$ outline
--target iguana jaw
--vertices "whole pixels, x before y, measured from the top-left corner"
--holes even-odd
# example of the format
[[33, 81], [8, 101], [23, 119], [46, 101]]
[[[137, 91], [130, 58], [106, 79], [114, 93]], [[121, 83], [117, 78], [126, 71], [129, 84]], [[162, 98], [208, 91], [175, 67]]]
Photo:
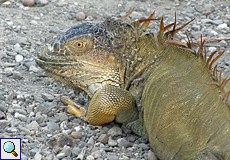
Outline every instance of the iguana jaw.
[[[116, 72], [107, 68], [93, 64], [84, 61], [74, 62], [62, 62], [64, 63], [50, 62], [44, 61], [40, 59], [38, 58], [39, 57], [35, 58], [36, 63], [43, 69], [45, 70], [46, 74], [55, 79], [58, 81], [60, 81], [69, 87], [74, 89], [77, 90], [84, 90], [90, 97], [94, 94], [96, 90], [100, 88], [104, 85], [106, 84], [110, 84], [116, 86], [120, 86], [119, 79], [119, 78]], [[117, 78], [115, 80], [114, 75], [117, 75]]]

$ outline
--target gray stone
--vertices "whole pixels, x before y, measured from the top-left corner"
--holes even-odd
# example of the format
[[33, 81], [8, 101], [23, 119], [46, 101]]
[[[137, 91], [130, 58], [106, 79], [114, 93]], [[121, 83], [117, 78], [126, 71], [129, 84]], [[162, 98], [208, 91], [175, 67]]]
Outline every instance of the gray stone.
[[110, 136], [108, 141], [108, 145], [113, 147], [118, 145], [117, 141], [113, 140], [111, 136]]
[[36, 1], [38, 5], [39, 3], [40, 6], [44, 6], [48, 4], [48, 0], [38, 0]]
[[47, 126], [49, 130], [56, 131], [54, 130], [59, 130], [60, 128], [58, 124], [54, 122], [47, 122]]
[[9, 127], [8, 129], [7, 127], [7, 132], [12, 133], [14, 133], [18, 131], [19, 130], [15, 127]]
[[150, 149], [149, 146], [144, 143], [140, 143], [139, 145], [138, 143], [138, 147], [144, 149], [142, 150], [146, 150]]
[[28, 135], [32, 134], [31, 133], [30, 130], [20, 125], [19, 124], [18, 129]]
[[44, 117], [40, 115], [37, 115], [35, 118], [36, 122], [39, 124], [43, 123]]
[[30, 130], [30, 131], [33, 130], [38, 131], [39, 127], [39, 125], [36, 121], [32, 121], [32, 122], [26, 125], [26, 128]]
[[42, 159], [42, 155], [38, 152], [37, 152], [34, 157], [34, 160], [41, 160]]
[[61, 153], [65, 153], [66, 156], [71, 156], [71, 148], [68, 146], [64, 146], [63, 151], [62, 149]]
[[90, 137], [90, 138], [87, 143], [88, 146], [90, 147], [94, 146], [94, 142], [95, 144], [93, 137]]
[[109, 139], [109, 137], [105, 134], [101, 134], [98, 139], [98, 141], [104, 144], [107, 144]]
[[5, 110], [6, 112], [7, 108], [6, 104], [2, 103], [0, 103], [0, 110], [4, 112]]
[[43, 114], [48, 114], [52, 109], [56, 107], [56, 104], [55, 104], [51, 102], [46, 102], [39, 104], [36, 108], [34, 112], [37, 113], [37, 112], [41, 112]]
[[131, 145], [133, 144], [129, 142], [124, 138], [120, 138], [116, 141], [118, 142], [118, 147], [125, 147], [125, 148], [133, 146]]
[[24, 115], [17, 112], [16, 112], [14, 116], [16, 118], [20, 119], [22, 121], [26, 121], [27, 119], [28, 118]]
[[108, 132], [108, 136], [113, 136], [111, 137], [120, 136], [122, 135], [122, 131], [121, 128], [115, 126], [111, 128]]
[[30, 149], [29, 152], [31, 156], [35, 156], [35, 154], [39, 152], [39, 149], [37, 148], [32, 148], [34, 149]]
[[19, 72], [15, 72], [17, 71], [13, 72], [13, 78], [17, 80], [19, 80], [23, 79], [23, 75]]
[[155, 153], [150, 150], [148, 152], [148, 160], [158, 160], [158, 159], [155, 154]]
[[62, 158], [66, 157], [65, 153], [62, 152], [58, 154], [55, 156], [59, 159], [63, 159]]
[[213, 20], [209, 22], [212, 24], [219, 25], [223, 23], [223, 20], [219, 19], [221, 20]]
[[14, 111], [24, 115], [27, 115], [27, 112], [25, 110], [21, 109], [14, 109]]
[[45, 101], [49, 101], [50, 102], [54, 100], [54, 96], [50, 94], [46, 93], [42, 93], [42, 97]]
[[34, 99], [35, 103], [42, 103], [46, 101], [41, 97], [35, 96]]

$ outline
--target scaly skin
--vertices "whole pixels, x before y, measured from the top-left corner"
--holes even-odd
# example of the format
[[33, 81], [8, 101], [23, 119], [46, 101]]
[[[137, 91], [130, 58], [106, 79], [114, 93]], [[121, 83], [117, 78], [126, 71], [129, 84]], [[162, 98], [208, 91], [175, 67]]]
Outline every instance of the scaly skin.
[[[190, 46], [190, 43], [186, 46], [179, 42], [173, 40], [173, 35], [188, 24], [188, 23], [175, 30], [175, 23], [169, 25], [165, 27], [162, 18], [159, 33], [156, 35], [146, 30], [153, 16], [153, 13], [149, 18], [130, 23], [125, 22], [126, 16], [119, 19], [115, 19], [111, 18], [101, 23], [84, 23], [69, 30], [64, 34], [46, 42], [36, 60], [37, 64], [42, 68], [52, 77], [75, 89], [83, 89], [92, 99], [86, 112], [83, 107], [74, 108], [73, 105], [78, 106], [74, 102], [63, 97], [63, 101], [71, 105], [68, 106], [70, 112], [94, 125], [99, 125], [110, 122], [114, 120], [119, 123], [125, 123], [137, 134], [148, 138], [153, 150], [160, 159], [173, 159], [177, 160], [198, 159], [230, 159], [230, 118], [228, 105], [223, 100], [227, 101], [229, 91], [225, 93], [224, 89], [225, 83], [228, 79], [221, 81], [216, 74], [216, 67], [212, 70], [212, 64], [217, 58], [204, 59], [203, 48], [203, 42], [198, 52], [193, 51]], [[163, 32], [174, 24], [174, 30], [165, 33]]]

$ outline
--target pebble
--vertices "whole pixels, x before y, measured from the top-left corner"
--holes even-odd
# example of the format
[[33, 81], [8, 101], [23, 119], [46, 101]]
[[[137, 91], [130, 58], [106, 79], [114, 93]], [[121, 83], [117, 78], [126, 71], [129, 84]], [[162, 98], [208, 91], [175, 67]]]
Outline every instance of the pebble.
[[55, 109], [56, 105], [54, 103], [50, 102], [45, 102], [40, 104], [36, 107], [35, 112], [35, 113], [40, 112], [43, 114], [49, 114], [54, 107]]
[[108, 131], [108, 136], [113, 136], [111, 137], [120, 136], [122, 135], [122, 131], [121, 128], [114, 126]]
[[54, 100], [54, 96], [50, 94], [46, 93], [42, 93], [42, 97], [45, 101], [49, 101], [50, 102]]
[[38, 25], [38, 22], [34, 20], [31, 20], [30, 23], [32, 25]]
[[221, 23], [223, 24], [219, 24], [216, 29], [218, 29], [219, 30], [228, 28], [227, 24], [225, 23]]
[[223, 23], [223, 20], [213, 20], [209, 22], [212, 24], [219, 25]]
[[49, 3], [48, 0], [38, 0], [35, 2], [41, 6], [44, 6], [48, 4]]
[[21, 55], [16, 55], [15, 58], [16, 62], [22, 62], [23, 60], [23, 56]]
[[22, 4], [25, 6], [33, 6], [35, 3], [35, 1], [33, 0], [22, 0]]
[[13, 73], [13, 78], [17, 80], [23, 79], [23, 75], [19, 72], [15, 71]]
[[16, 112], [14, 117], [20, 119], [22, 121], [26, 121], [27, 119], [28, 118], [24, 115], [17, 112]]
[[30, 130], [30, 131], [33, 130], [38, 131], [39, 127], [39, 125], [36, 121], [32, 121], [32, 122], [26, 125], [26, 128]]
[[34, 157], [34, 160], [41, 160], [42, 159], [42, 155], [38, 152], [37, 152]]
[[48, 129], [53, 131], [58, 130], [60, 129], [59, 125], [57, 123], [50, 121], [52, 122], [47, 122], [47, 125]]
[[101, 134], [98, 139], [97, 141], [102, 142], [100, 143], [107, 144], [108, 143], [109, 137], [105, 134]]
[[113, 147], [118, 145], [117, 141], [113, 140], [111, 136], [110, 136], [108, 141], [108, 145]]
[[29, 71], [31, 71], [37, 73], [39, 70], [36, 66], [32, 65], [29, 67]]
[[80, 21], [85, 19], [86, 17], [84, 12], [81, 12], [77, 13], [76, 17], [77, 21]]
[[132, 143], [128, 142], [125, 138], [120, 138], [116, 141], [118, 142], [118, 147], [123, 147], [127, 148], [132, 146]]
[[72, 137], [76, 139], [80, 139], [86, 135], [82, 132], [73, 131], [71, 134]]

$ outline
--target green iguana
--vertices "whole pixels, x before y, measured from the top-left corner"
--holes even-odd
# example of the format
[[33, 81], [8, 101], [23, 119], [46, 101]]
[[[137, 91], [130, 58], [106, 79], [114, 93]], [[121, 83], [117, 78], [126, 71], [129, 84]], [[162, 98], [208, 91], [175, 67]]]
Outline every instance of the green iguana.
[[[133, 131], [141, 136], [147, 136], [153, 150], [159, 159], [189, 160], [190, 159], [210, 159], [214, 160], [221, 159], [230, 159], [230, 114], [227, 102], [228, 102], [229, 92], [224, 91], [224, 87], [229, 80], [228, 78], [221, 80], [221, 73], [217, 75], [217, 66], [213, 67], [213, 63], [225, 52], [220, 53], [216, 56], [216, 52], [212, 53], [210, 57], [206, 59], [206, 53], [204, 47], [204, 41], [201, 40], [200, 48], [196, 51], [192, 49], [190, 39], [186, 45], [173, 39], [174, 35], [192, 21], [186, 23], [181, 28], [176, 28], [176, 19], [174, 23], [164, 26], [163, 17], [161, 18], [160, 29], [157, 34], [151, 32], [146, 29], [151, 21], [160, 19], [153, 19], [154, 13], [147, 18], [131, 22], [127, 20], [129, 14], [120, 18], [109, 18], [101, 23], [84, 23], [71, 28], [67, 32], [52, 39], [46, 41], [36, 59], [37, 64], [46, 71], [49, 76], [59, 81], [76, 90], [80, 88], [83, 90], [92, 98], [87, 109], [83, 107], [75, 108], [74, 102], [63, 97], [63, 101], [69, 104], [68, 108], [70, 112], [90, 123], [94, 125], [101, 125], [110, 122], [114, 120], [119, 123], [125, 123]], [[174, 28], [170, 31], [166, 32], [170, 27]]]

